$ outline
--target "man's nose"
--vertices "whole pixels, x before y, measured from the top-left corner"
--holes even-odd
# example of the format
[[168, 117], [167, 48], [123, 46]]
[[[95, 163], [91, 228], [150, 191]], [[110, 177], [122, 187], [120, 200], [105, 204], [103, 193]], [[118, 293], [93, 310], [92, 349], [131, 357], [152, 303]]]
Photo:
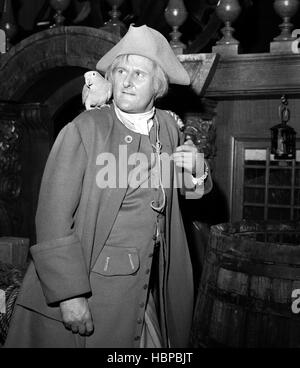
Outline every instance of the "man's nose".
[[132, 81], [132, 77], [131, 73], [128, 73], [124, 79], [123, 83], [124, 87], [129, 87], [133, 84]]

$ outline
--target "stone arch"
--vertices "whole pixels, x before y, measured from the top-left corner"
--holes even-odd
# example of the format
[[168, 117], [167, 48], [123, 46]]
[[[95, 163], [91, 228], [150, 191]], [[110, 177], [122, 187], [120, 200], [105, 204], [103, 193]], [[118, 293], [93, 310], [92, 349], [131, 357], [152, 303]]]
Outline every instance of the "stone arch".
[[118, 42], [119, 38], [115, 35], [99, 29], [88, 27], [71, 26], [73, 27], [64, 27], [54, 28], [37, 33], [25, 39], [13, 47], [5, 54], [0, 57], [0, 100], [4, 101], [29, 102], [39, 102], [48, 105], [51, 117], [55, 116], [69, 100], [81, 94], [83, 83], [83, 73], [87, 70], [93, 70], [98, 60], [112, 47]]
[[[73, 117], [65, 116], [72, 113], [74, 118], [84, 108], [81, 103], [81, 93], [84, 81], [83, 76], [85, 71], [94, 69], [97, 62], [104, 54], [118, 42], [119, 37], [99, 29], [87, 27], [60, 27], [43, 31], [30, 36], [11, 48], [7, 53], [0, 56], [0, 112], [1, 117], [0, 142], [3, 146], [6, 138], [14, 129], [15, 120], [18, 128], [18, 134], [15, 141], [14, 154], [7, 153], [7, 157], [1, 156], [0, 169], [1, 178], [0, 187], [0, 236], [19, 236], [29, 238], [32, 245], [35, 241], [35, 216], [40, 182], [49, 151], [55, 137], [59, 131]], [[15, 192], [14, 187], [18, 189], [17, 193], [11, 198], [11, 191]], [[21, 167], [16, 172], [15, 167]], [[17, 160], [18, 166], [12, 159]]]

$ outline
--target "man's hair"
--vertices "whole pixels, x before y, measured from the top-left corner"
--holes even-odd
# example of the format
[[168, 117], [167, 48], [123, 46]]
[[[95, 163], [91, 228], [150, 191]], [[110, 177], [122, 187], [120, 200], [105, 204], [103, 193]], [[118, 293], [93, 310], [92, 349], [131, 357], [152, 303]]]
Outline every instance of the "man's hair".
[[[154, 95], [155, 99], [162, 97], [166, 94], [167, 94], [168, 90], [169, 83], [168, 78], [166, 74], [158, 64], [154, 61], [150, 59], [148, 59], [152, 61], [153, 65], [153, 75], [154, 91]], [[124, 55], [121, 55], [117, 56], [107, 70], [105, 76], [109, 81], [112, 81], [113, 77], [113, 73], [118, 66], [123, 62], [127, 62], [128, 58], [128, 54]]]

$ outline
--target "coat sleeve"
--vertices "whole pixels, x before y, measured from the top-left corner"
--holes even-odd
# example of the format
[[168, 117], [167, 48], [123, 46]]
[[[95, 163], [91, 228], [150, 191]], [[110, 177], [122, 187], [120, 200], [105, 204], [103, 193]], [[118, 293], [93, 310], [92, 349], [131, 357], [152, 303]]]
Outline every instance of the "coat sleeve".
[[80, 240], [73, 230], [73, 217], [79, 202], [85, 170], [87, 163], [87, 155], [77, 128], [74, 123], [69, 123], [62, 130], [55, 141], [47, 162], [42, 180], [36, 217], [37, 244], [31, 247], [31, 253], [42, 287], [48, 305], [91, 292], [87, 269]]

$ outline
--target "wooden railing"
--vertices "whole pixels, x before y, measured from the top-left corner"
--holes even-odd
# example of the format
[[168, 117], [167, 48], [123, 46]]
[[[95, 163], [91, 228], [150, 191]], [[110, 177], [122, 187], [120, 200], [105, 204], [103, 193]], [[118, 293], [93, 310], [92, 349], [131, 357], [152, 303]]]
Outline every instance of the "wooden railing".
[[[158, 0], [154, 2], [143, 1], [143, 7], [140, 0], [88, 0], [84, 1], [72, 0], [45, 0], [35, 19], [36, 24], [32, 32], [48, 28], [58, 27], [64, 25], [75, 25], [98, 26], [122, 37], [131, 22], [140, 25], [146, 23], [151, 26], [154, 22], [168, 38], [176, 54], [202, 52], [209, 41], [213, 41], [211, 51], [218, 53], [225, 57], [240, 54], [241, 50], [239, 41], [235, 36], [235, 30], [232, 26], [239, 20], [239, 16], [251, 8], [252, 0], [198, 0], [199, 6], [191, 5], [189, 1], [179, 0]], [[270, 53], [277, 54], [298, 52], [297, 31], [293, 30], [292, 18], [296, 15], [299, 9], [299, 0], [274, 0], [270, 16], [277, 14], [282, 20], [278, 31], [269, 45]], [[3, 6], [0, 23], [0, 30], [5, 31], [5, 38], [0, 31], [0, 52], [4, 52], [10, 48], [12, 44], [18, 42], [22, 36], [21, 27], [18, 26], [15, 14], [17, 10], [13, 8], [14, 0], [2, 0]], [[196, 21], [198, 26], [194, 32], [188, 28], [192, 21]], [[77, 11], [71, 18], [68, 12], [71, 7], [78, 7]], [[160, 23], [153, 21], [153, 16], [159, 16]], [[90, 21], [89, 17], [97, 15], [97, 21]], [[188, 31], [190, 36], [188, 40], [184, 31]], [[121, 10], [130, 12], [128, 14], [122, 13]], [[18, 12], [18, 19], [22, 16]], [[181, 40], [185, 39], [186, 44]]]

